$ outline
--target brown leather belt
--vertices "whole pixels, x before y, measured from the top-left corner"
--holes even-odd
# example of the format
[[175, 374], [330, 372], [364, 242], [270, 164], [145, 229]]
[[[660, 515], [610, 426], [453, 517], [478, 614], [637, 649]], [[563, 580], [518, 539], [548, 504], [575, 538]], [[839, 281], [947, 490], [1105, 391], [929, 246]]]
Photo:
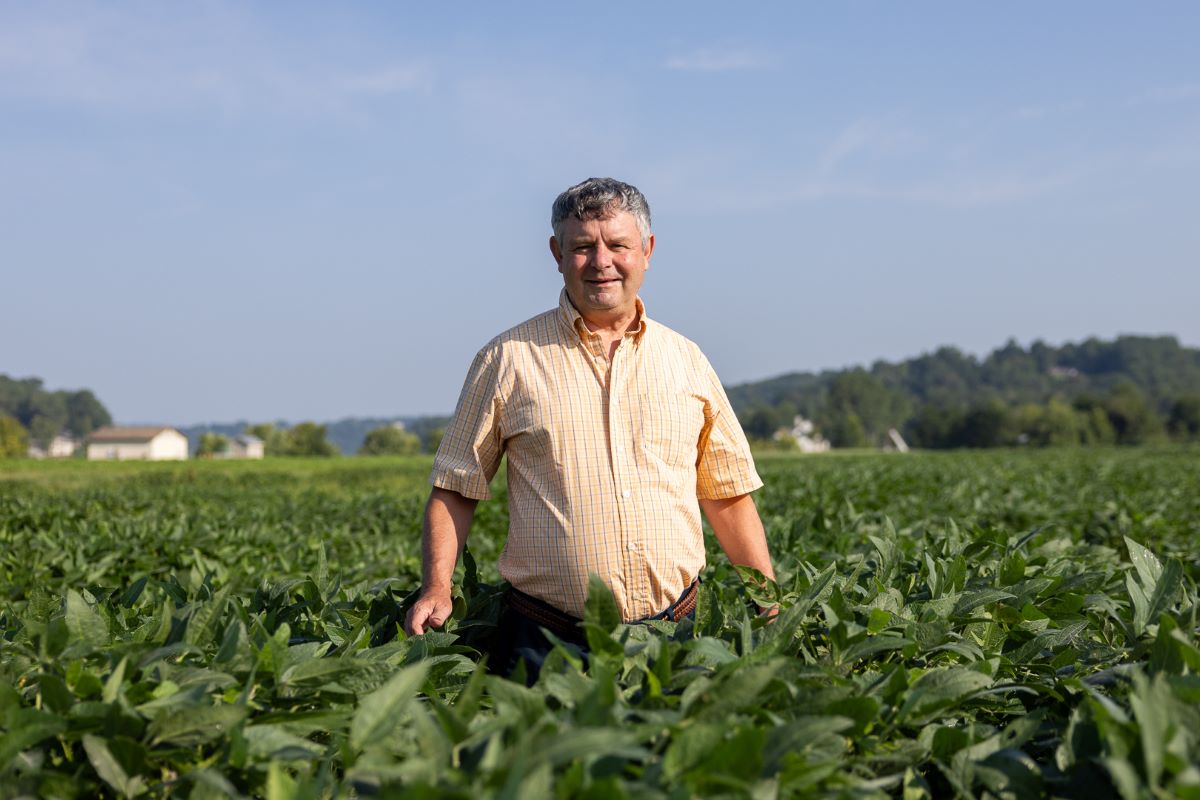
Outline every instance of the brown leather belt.
[[[582, 636], [579, 626], [582, 620], [564, 612], [541, 600], [511, 587], [507, 597], [508, 605], [515, 611], [549, 630], [556, 635], [578, 641]], [[662, 612], [645, 618], [633, 621], [635, 623], [657, 620], [678, 622], [692, 613], [697, 605], [699, 579], [691, 583], [676, 602]]]

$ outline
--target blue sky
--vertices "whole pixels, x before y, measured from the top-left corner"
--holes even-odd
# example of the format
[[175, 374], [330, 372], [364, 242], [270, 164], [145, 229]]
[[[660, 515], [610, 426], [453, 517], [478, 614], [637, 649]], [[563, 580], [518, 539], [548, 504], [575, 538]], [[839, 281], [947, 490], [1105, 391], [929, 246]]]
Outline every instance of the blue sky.
[[612, 175], [637, 184], [650, 199], [658, 245], [643, 292], [650, 315], [698, 341], [728, 385], [778, 374], [907, 357], [948, 344], [980, 355], [1008, 340], [1062, 342], [1127, 333], [1172, 334], [1200, 346], [1200, 6], [1185, 3], [855, 4], [714, 3], [514, 4], [22, 3], [0, 1], [0, 373], [41, 376], [51, 388], [91, 387], [119, 420], [185, 424], [218, 420], [315, 419], [450, 411], [472, 353], [499, 331], [554, 305], [561, 280], [547, 251], [549, 205], [559, 190], [589, 175]]

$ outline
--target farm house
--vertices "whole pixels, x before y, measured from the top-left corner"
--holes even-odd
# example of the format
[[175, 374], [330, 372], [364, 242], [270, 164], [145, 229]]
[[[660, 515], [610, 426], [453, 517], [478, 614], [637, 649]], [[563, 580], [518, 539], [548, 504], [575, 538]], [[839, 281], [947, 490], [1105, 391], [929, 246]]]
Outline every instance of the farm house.
[[188, 458], [188, 439], [177, 430], [167, 427], [127, 427], [108, 426], [97, 429], [87, 438], [87, 460], [183, 460]]
[[34, 459], [57, 458], [68, 458], [74, 455], [80, 444], [79, 440], [64, 432], [54, 437], [44, 449], [35, 443], [30, 445], [27, 456]]
[[265, 454], [265, 443], [259, 438], [249, 434], [242, 434], [230, 438], [227, 450], [223, 453], [216, 454], [218, 458], [235, 459], [262, 459]]

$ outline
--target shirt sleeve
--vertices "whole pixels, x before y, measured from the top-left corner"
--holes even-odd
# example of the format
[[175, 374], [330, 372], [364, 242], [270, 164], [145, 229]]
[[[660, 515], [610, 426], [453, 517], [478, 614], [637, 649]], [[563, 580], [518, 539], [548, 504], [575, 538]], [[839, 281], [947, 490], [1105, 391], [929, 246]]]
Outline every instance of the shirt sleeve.
[[489, 346], [480, 351], [471, 364], [452, 419], [444, 434], [437, 452], [429, 481], [431, 485], [459, 493], [468, 498], [481, 500], [490, 499], [489, 483], [498, 469], [504, 451], [499, 429], [499, 417], [503, 402], [499, 391], [498, 366], [499, 358], [496, 348]]
[[697, 480], [697, 498], [702, 499], [724, 499], [743, 495], [762, 487], [763, 483], [756, 471], [748, 442], [718, 377], [706, 358], [700, 355], [700, 367], [705, 383], [704, 390], [709, 401], [706, 405], [705, 422], [698, 445]]

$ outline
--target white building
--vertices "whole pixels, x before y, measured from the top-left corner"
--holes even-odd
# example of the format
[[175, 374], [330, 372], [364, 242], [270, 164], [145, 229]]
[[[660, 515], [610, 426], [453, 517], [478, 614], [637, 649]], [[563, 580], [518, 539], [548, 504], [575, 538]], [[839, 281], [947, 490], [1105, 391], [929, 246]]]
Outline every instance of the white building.
[[167, 427], [126, 427], [106, 426], [93, 431], [87, 439], [87, 460], [184, 460], [188, 458], [188, 439], [175, 429]]
[[82, 443], [65, 432], [54, 437], [45, 449], [35, 444], [31, 444], [28, 450], [29, 457], [34, 459], [57, 458], [70, 458]]
[[233, 459], [263, 459], [265, 454], [265, 444], [260, 438], [247, 434], [242, 434], [229, 438], [227, 450], [216, 455], [220, 458]]
[[830, 451], [830, 442], [822, 437], [816, 430], [815, 424], [802, 416], [798, 415], [794, 417], [792, 429], [780, 431], [775, 437], [780, 438], [786, 437], [794, 439], [799, 450], [804, 453], [816, 453]]

